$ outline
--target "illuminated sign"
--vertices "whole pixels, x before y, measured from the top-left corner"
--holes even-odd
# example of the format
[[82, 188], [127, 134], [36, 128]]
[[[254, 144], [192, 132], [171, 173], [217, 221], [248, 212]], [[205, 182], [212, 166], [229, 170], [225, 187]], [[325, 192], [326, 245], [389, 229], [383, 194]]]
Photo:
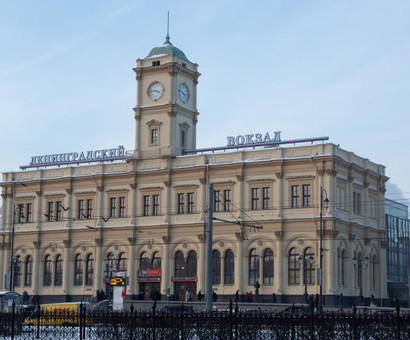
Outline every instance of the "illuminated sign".
[[90, 151], [65, 153], [48, 155], [36, 156], [31, 156], [31, 161], [29, 165], [19, 167], [22, 169], [37, 167], [57, 166], [62, 165], [83, 163], [96, 162], [108, 161], [121, 160], [125, 159], [125, 147], [121, 145], [117, 148], [96, 150]]
[[253, 134], [239, 135], [235, 137], [234, 136], [230, 136], [226, 137], [227, 139], [227, 146], [248, 145], [269, 144], [267, 143], [280, 142], [281, 140], [281, 136], [280, 138], [281, 131], [275, 131], [277, 132], [273, 132], [273, 136], [271, 139], [271, 136], [268, 132], [264, 134], [264, 135], [260, 133]]
[[113, 278], [110, 280], [110, 284], [113, 286], [125, 286], [125, 282], [124, 278]]

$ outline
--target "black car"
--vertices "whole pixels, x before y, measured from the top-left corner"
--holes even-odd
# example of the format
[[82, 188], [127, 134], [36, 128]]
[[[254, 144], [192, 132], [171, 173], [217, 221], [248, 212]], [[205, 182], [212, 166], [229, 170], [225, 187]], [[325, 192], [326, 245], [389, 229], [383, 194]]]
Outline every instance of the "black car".
[[168, 305], [170, 306], [166, 306], [160, 310], [163, 312], [178, 313], [179, 313], [182, 311], [185, 313], [192, 313], [194, 312], [193, 308], [192, 308], [188, 306], [182, 306], [184, 307], [177, 305]]

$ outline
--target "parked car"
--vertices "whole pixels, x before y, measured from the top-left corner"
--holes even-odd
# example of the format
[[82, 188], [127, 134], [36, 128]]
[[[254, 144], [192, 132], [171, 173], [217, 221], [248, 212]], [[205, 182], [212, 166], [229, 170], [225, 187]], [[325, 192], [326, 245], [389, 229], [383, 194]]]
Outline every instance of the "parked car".
[[281, 312], [284, 313], [310, 313], [311, 311], [310, 307], [306, 306], [291, 306], [293, 307], [288, 307], [282, 310]]
[[192, 313], [194, 312], [193, 308], [189, 306], [185, 306], [185, 304], [182, 308], [180, 305], [168, 305], [170, 306], [166, 306], [160, 310], [163, 312], [180, 313], [183, 308], [183, 313]]

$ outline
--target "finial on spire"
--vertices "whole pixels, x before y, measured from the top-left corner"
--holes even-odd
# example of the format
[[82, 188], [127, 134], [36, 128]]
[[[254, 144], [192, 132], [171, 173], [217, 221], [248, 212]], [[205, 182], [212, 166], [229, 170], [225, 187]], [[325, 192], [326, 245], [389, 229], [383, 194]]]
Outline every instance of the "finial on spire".
[[165, 43], [169, 43], [168, 44], [170, 43], [169, 30], [169, 12], [168, 10], [167, 19], [167, 34]]

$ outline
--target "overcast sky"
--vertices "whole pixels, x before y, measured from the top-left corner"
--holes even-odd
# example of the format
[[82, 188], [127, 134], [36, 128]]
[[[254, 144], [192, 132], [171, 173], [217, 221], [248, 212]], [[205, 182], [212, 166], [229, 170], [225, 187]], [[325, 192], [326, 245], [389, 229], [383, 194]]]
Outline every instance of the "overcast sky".
[[172, 43], [184, 51], [188, 59], [199, 64], [198, 105], [199, 115], [197, 147], [201, 148], [226, 145], [226, 136], [282, 130], [282, 140], [322, 136], [329, 136], [331, 142], [370, 160], [385, 165], [390, 184], [386, 197], [401, 201], [410, 198], [409, 114], [410, 110], [410, 1], [363, 0], [281, 1], [212, 0], [202, 1], [164, 1], [160, 0], [114, 1], [0, 0], [0, 172], [13, 171], [29, 163], [31, 156], [125, 146], [126, 150], [134, 148], [134, 114], [136, 83], [133, 67], [136, 59], [146, 57], [152, 48], [165, 41], [167, 11], [170, 11], [170, 34]]

